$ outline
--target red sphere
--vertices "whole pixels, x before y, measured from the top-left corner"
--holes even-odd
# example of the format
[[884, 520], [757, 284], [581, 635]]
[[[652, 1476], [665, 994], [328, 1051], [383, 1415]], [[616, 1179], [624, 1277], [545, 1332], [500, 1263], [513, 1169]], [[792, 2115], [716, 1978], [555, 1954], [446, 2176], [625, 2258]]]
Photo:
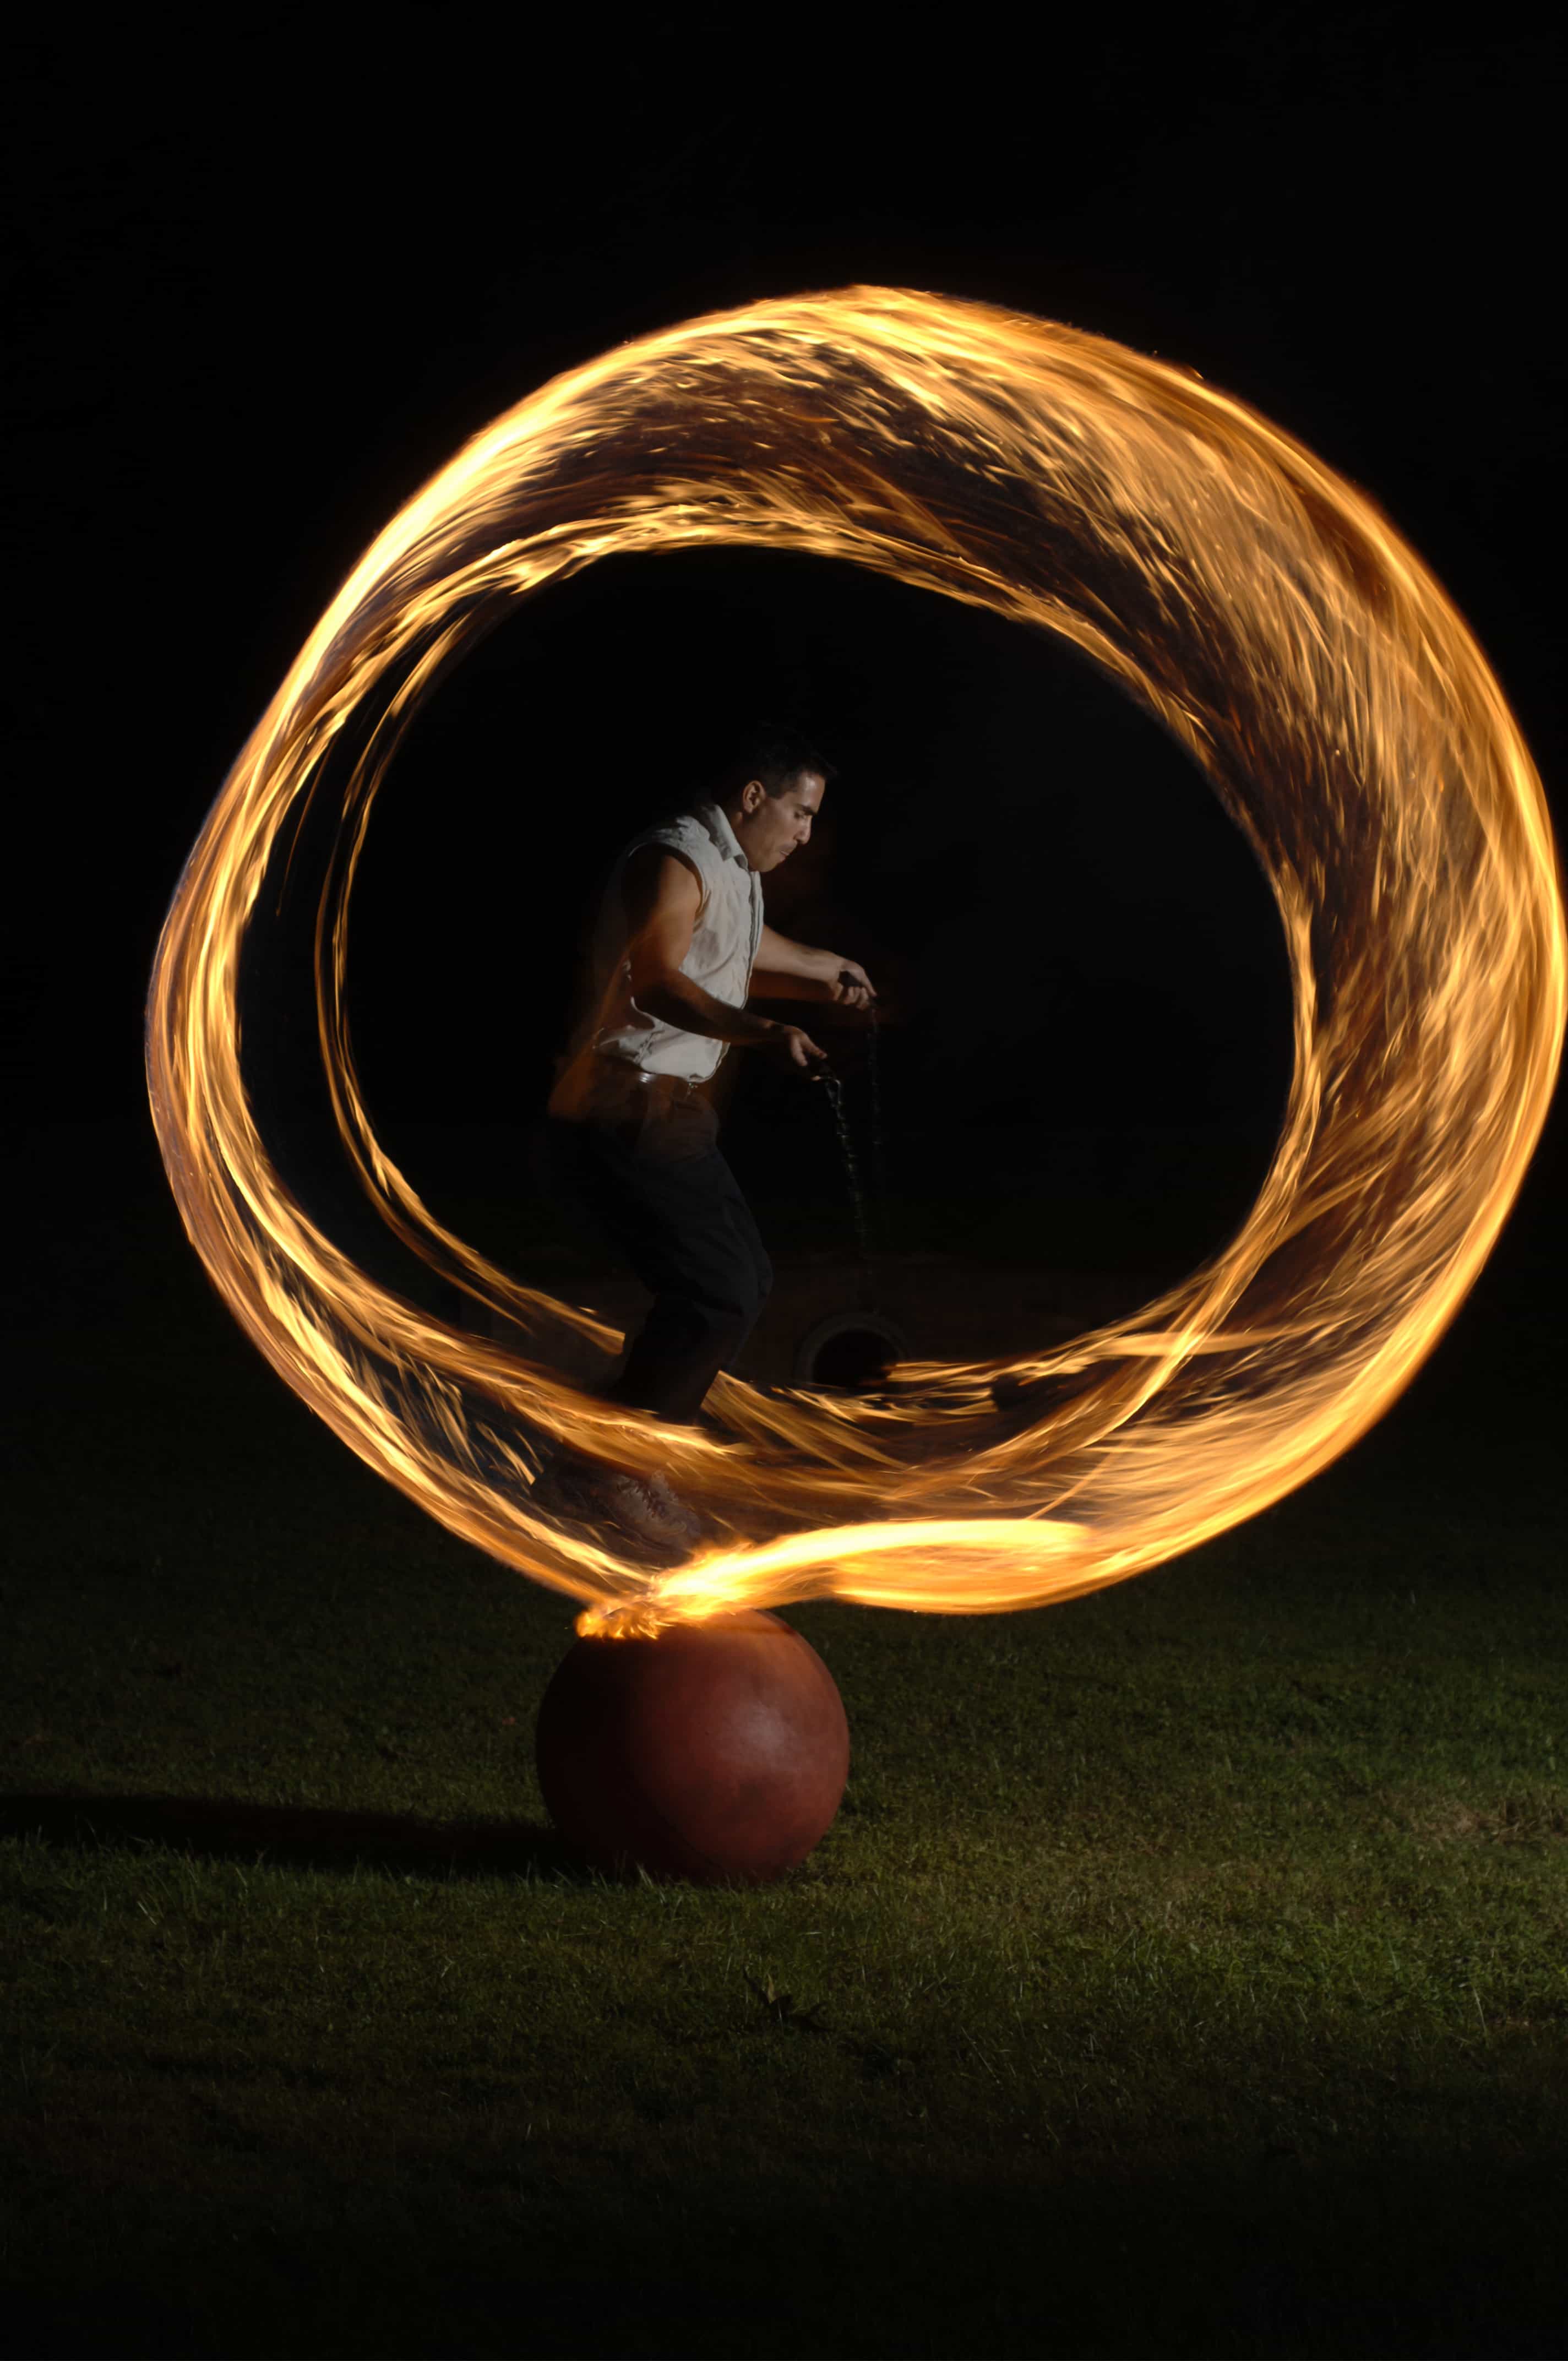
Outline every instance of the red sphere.
[[805, 1859], [830, 1826], [842, 1796], [849, 1768], [849, 1730], [841, 1699], [826, 1664], [804, 1638], [773, 1614], [747, 1611], [667, 1628], [652, 1638], [580, 1638], [560, 1664], [543, 1697], [537, 1723], [537, 1761], [545, 1804], [563, 1836], [598, 1866], [615, 1872], [634, 1868], [705, 1883], [768, 1882]]

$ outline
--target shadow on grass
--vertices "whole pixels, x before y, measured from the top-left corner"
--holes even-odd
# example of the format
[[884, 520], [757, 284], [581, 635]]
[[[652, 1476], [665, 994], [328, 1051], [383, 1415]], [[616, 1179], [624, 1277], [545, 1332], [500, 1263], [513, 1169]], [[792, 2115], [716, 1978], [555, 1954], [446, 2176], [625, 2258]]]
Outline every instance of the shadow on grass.
[[590, 1874], [549, 1827], [523, 1820], [425, 1822], [408, 1815], [256, 1804], [236, 1799], [171, 1795], [0, 1795], [0, 1835], [36, 1838], [66, 1848], [159, 1846], [212, 1859], [270, 1861], [345, 1872], [361, 1865], [433, 1877], [547, 1874], [578, 1880]]

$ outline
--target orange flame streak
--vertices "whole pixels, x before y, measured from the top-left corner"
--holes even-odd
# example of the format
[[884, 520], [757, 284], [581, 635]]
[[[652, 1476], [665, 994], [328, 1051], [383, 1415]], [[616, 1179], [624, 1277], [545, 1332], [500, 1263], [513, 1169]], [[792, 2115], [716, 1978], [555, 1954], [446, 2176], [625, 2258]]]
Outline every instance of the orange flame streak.
[[[162, 1152], [188, 1233], [231, 1311], [275, 1367], [355, 1451], [455, 1532], [589, 1606], [584, 1627], [611, 1629], [818, 1595], [947, 1612], [1025, 1607], [1131, 1576], [1255, 1513], [1321, 1469], [1376, 1421], [1439, 1339], [1497, 1238], [1540, 1132], [1557, 1068], [1565, 1011], [1564, 917], [1541, 787], [1496, 679], [1444, 592], [1372, 504], [1277, 428], [1185, 372], [1054, 324], [905, 291], [869, 288], [752, 305], [640, 340], [543, 388], [480, 434], [394, 518], [332, 602], [236, 763], [188, 861], [159, 942], [148, 1009], [148, 1087]], [[551, 1368], [549, 1339], [565, 1324], [613, 1348], [616, 1332], [499, 1271], [435, 1221], [377, 1141], [355, 1071], [344, 1005], [349, 896], [376, 791], [407, 721], [439, 674], [520, 598], [609, 554], [707, 543], [776, 546], [835, 556], [1069, 637], [1110, 670], [1192, 752], [1266, 867], [1282, 917], [1294, 981], [1295, 1072], [1281, 1137], [1257, 1205], [1223, 1254], [1135, 1318], [1019, 1362], [904, 1365], [882, 1400], [762, 1395], [726, 1376], [708, 1397], [727, 1433], [670, 1427], [580, 1394]], [[236, 1000], [239, 952], [281, 833], [314, 794], [341, 797], [341, 827], [317, 929], [322, 1049], [342, 1138], [382, 1217], [434, 1267], [523, 1329], [536, 1358], [464, 1335], [369, 1281], [291, 1201], [256, 1128], [241, 1079]], [[639, 1469], [667, 1471], [738, 1540], [654, 1576], [587, 1533], [560, 1531], [530, 1505], [539, 1436]], [[1050, 1389], [1027, 1423], [996, 1411], [990, 1388], [1002, 1376]]]

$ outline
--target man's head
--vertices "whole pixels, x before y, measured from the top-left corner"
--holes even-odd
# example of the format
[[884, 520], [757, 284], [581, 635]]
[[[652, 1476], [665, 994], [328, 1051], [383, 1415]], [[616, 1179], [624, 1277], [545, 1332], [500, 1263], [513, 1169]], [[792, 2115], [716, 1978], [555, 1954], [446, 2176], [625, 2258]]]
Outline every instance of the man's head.
[[762, 728], [749, 741], [718, 798], [753, 871], [771, 871], [809, 839], [812, 822], [834, 768], [803, 734], [788, 729]]

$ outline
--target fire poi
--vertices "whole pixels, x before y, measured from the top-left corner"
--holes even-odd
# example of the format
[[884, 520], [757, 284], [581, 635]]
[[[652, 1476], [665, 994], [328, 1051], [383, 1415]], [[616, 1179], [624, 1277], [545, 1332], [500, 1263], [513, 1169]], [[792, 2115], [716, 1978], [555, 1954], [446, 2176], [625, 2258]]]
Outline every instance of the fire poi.
[[[1541, 1131], [1561, 1053], [1565, 983], [1563, 912], [1541, 785], [1498, 684], [1453, 602], [1373, 503], [1278, 428], [1189, 371], [1058, 324], [916, 291], [871, 287], [754, 303], [629, 343], [528, 396], [472, 441], [392, 519], [330, 604], [237, 759], [186, 862], [156, 954], [146, 1026], [149, 1093], [162, 1154], [188, 1234], [231, 1312], [280, 1375], [355, 1452], [457, 1535], [582, 1604], [582, 1634], [640, 1634], [816, 1597], [952, 1613], [1028, 1608], [1130, 1577], [1259, 1511], [1328, 1465], [1387, 1408], [1442, 1335], [1497, 1237]], [[350, 898], [377, 790], [420, 700], [515, 602], [604, 556], [706, 544], [791, 549], [842, 559], [1066, 637], [1102, 665], [1192, 754], [1269, 877], [1292, 969], [1295, 1070], [1279, 1139], [1258, 1199], [1234, 1238], [1202, 1268], [1135, 1315], [1033, 1356], [954, 1364], [904, 1362], [874, 1398], [713, 1383], [704, 1427], [674, 1424], [587, 1396], [560, 1375], [550, 1348], [572, 1330], [612, 1352], [616, 1332], [491, 1264], [437, 1221], [378, 1142], [356, 1076], [345, 1005]], [[464, 1333], [373, 1281], [304, 1213], [260, 1136], [241, 1079], [236, 988], [264, 875], [309, 797], [339, 814], [317, 925], [320, 1045], [342, 1146], [384, 1222], [435, 1270], [513, 1326], [516, 1347]], [[532, 1491], [546, 1445], [670, 1479], [724, 1538], [658, 1570], [543, 1513]]]

